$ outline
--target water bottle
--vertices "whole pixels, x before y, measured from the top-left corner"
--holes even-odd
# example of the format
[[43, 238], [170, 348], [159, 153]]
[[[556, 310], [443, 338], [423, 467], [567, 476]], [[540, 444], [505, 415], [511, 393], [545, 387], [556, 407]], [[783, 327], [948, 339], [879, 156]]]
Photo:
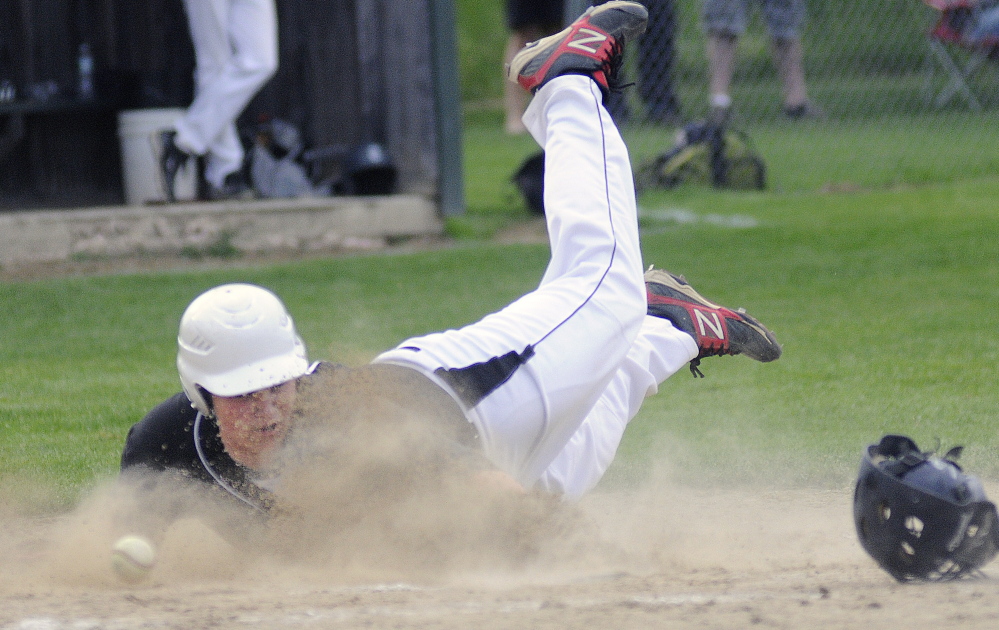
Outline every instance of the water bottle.
[[82, 100], [89, 100], [93, 99], [95, 94], [94, 85], [94, 61], [89, 44], [84, 43], [80, 44], [78, 62], [78, 97]]
[[0, 103], [8, 103], [13, 102], [16, 98], [16, 88], [13, 82], [7, 79], [0, 81]]

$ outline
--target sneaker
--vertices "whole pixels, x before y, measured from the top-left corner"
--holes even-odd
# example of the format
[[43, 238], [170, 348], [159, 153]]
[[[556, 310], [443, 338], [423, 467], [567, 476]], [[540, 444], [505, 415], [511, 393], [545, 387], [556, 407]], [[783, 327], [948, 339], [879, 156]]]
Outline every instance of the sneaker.
[[826, 117], [824, 110], [815, 104], [809, 101], [793, 106], [785, 105], [783, 109], [784, 115], [788, 118], [794, 120], [824, 120]]
[[605, 94], [614, 87], [613, 81], [621, 64], [623, 47], [627, 41], [643, 33], [648, 19], [648, 13], [644, 6], [636, 2], [616, 0], [588, 9], [568, 27], [561, 32], [528, 44], [515, 55], [507, 67], [508, 78], [533, 93], [555, 77], [567, 74], [579, 74], [592, 77], [601, 87]]
[[178, 171], [186, 165], [190, 155], [179, 148], [175, 143], [176, 131], [170, 130], [159, 133], [160, 155], [160, 167], [167, 201], [173, 203], [176, 199], [174, 184]]
[[650, 268], [645, 275], [648, 299], [648, 314], [669, 320], [678, 329], [692, 335], [699, 349], [699, 355], [690, 362], [690, 370], [695, 377], [704, 377], [698, 367], [702, 357], [743, 354], [760, 362], [774, 361], [781, 356], [782, 349], [772, 332], [741, 309], [734, 311], [710, 302], [697, 293], [684, 278], [662, 270]]

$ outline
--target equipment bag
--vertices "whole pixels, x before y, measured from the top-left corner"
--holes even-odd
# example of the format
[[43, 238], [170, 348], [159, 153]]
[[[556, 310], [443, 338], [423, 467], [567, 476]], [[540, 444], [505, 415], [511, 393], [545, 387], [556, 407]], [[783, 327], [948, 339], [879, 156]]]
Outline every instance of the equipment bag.
[[750, 138], [744, 132], [706, 122], [695, 122], [687, 125], [677, 135], [676, 145], [668, 151], [642, 164], [636, 171], [636, 186], [640, 191], [648, 189], [671, 189], [682, 183], [691, 183], [738, 190], [763, 190], [766, 185], [766, 167], [762, 159], [756, 151]]
[[511, 179], [521, 194], [527, 207], [532, 214], [544, 215], [543, 194], [544, 190], [545, 156], [543, 151], [531, 155], [525, 160], [513, 175]]

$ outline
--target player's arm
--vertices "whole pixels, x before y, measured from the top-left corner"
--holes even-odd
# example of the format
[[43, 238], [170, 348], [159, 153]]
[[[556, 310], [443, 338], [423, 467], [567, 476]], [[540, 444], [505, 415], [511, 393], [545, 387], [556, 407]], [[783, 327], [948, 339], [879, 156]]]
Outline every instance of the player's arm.
[[123, 533], [140, 535], [158, 545], [169, 525], [184, 513], [179, 501], [170, 498], [167, 486], [179, 486], [184, 475], [183, 468], [185, 448], [179, 439], [193, 424], [196, 414], [184, 394], [177, 394], [154, 408], [142, 420], [131, 427], [127, 435], [121, 456], [119, 486], [123, 496], [123, 506], [115, 526]]
[[[194, 441], [195, 426], [198, 413], [184, 394], [178, 394], [157, 406], [129, 431], [122, 453], [119, 484], [125, 498], [125, 505], [117, 525], [124, 533], [139, 534], [157, 543], [172, 523], [180, 518], [193, 517], [203, 521], [235, 544], [244, 536], [244, 526], [254, 526], [266, 516], [268, 501], [245, 502], [237, 499], [221, 486], [205, 467]], [[268, 494], [262, 490], [255, 494]]]

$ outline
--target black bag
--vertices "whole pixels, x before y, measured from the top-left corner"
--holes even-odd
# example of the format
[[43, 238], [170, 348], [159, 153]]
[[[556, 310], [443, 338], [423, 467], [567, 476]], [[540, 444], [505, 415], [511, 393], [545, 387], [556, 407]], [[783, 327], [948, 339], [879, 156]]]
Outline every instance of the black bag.
[[511, 179], [521, 193], [529, 210], [534, 214], [544, 215], [543, 197], [545, 168], [544, 161], [545, 156], [543, 150], [527, 158], [514, 174]]
[[710, 185], [719, 188], [750, 190], [763, 190], [766, 185], [766, 165], [756, 151], [750, 138], [743, 132], [707, 122], [695, 122], [687, 125], [678, 135], [677, 141], [673, 148], [641, 165], [636, 172], [636, 186], [639, 190], [654, 189], [671, 189], [682, 183]]

